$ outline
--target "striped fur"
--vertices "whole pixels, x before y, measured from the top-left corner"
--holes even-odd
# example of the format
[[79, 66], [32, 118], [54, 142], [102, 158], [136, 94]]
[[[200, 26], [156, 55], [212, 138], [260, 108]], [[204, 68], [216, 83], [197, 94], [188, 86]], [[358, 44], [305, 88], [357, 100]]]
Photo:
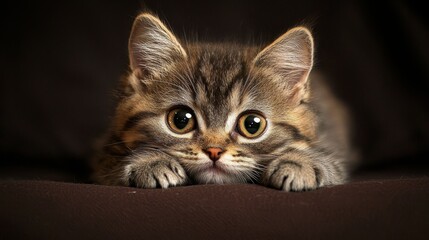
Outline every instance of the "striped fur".
[[[258, 183], [287, 191], [308, 190], [323, 186], [343, 183], [347, 179], [349, 151], [344, 110], [323, 85], [320, 78], [310, 75], [313, 63], [313, 39], [308, 29], [301, 27], [292, 29], [265, 48], [254, 46], [225, 43], [180, 43], [158, 18], [148, 14], [142, 14], [135, 20], [129, 44], [131, 70], [121, 89], [122, 93], [111, 127], [94, 161], [94, 178], [96, 182], [109, 185], [121, 185], [148, 188], [160, 187], [164, 188], [193, 183]], [[176, 134], [167, 127], [166, 115], [173, 106], [186, 106], [194, 111], [197, 123], [196, 129], [186, 134]], [[260, 112], [267, 119], [267, 128], [261, 136], [254, 139], [245, 138], [236, 131], [237, 117], [248, 110]], [[209, 147], [217, 147], [226, 150], [214, 164], [202, 150]]]

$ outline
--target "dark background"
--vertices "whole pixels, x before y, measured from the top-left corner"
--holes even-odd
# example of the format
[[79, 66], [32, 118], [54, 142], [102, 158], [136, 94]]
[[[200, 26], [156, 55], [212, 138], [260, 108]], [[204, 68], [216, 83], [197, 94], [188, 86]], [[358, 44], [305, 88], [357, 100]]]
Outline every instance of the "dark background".
[[362, 151], [363, 166], [367, 168], [385, 168], [391, 166], [427, 166], [429, 150], [429, 37], [427, 11], [423, 4], [409, 1], [392, 1], [380, 3], [375, 1], [166, 1], [147, 0], [146, 1], [17, 1], [2, 7], [1, 33], [0, 142], [0, 178], [64, 179], [67, 174], [68, 179], [78, 181], [83, 180], [88, 172], [87, 162], [92, 150], [93, 142], [107, 127], [114, 103], [112, 93], [120, 76], [126, 73], [128, 65], [127, 48], [128, 35], [134, 18], [140, 11], [147, 8], [165, 20], [177, 35], [183, 38], [211, 41], [231, 40], [260, 43], [272, 41], [288, 29], [301, 23], [313, 26], [316, 43], [316, 68], [324, 72], [337, 94], [351, 109], [356, 128], [353, 140]]

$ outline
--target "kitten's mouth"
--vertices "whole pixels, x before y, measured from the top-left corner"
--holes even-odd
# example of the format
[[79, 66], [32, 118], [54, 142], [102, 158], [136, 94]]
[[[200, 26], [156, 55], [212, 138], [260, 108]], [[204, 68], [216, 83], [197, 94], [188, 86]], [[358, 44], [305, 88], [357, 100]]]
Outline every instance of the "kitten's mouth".
[[213, 162], [213, 164], [206, 169], [206, 171], [218, 174], [225, 174], [227, 173], [223, 168], [219, 166], [220, 165], [215, 163], [217, 162]]
[[195, 180], [200, 183], [211, 184], [218, 184], [235, 183], [240, 182], [241, 178], [237, 178], [236, 174], [234, 174], [230, 169], [229, 171], [228, 166], [223, 163], [217, 162], [212, 162], [210, 163], [206, 163], [204, 167], [199, 169], [201, 170], [195, 175]]
[[224, 166], [216, 161], [216, 162], [207, 163], [202, 169], [201, 167], [202, 172], [218, 175], [223, 175], [228, 174], [228, 172], [225, 168], [225, 166]]

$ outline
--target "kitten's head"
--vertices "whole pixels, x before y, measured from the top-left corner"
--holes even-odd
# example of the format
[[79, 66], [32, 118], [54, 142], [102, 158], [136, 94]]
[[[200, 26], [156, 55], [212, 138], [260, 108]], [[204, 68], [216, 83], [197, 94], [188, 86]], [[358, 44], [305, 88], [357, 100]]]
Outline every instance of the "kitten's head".
[[132, 151], [133, 157], [148, 151], [161, 151], [175, 157], [188, 172], [191, 178], [200, 183], [230, 183], [256, 180], [258, 174], [266, 162], [291, 148], [305, 148], [309, 139], [314, 138], [314, 115], [307, 111], [309, 95], [308, 76], [313, 64], [313, 41], [310, 32], [305, 28], [300, 27], [292, 29], [263, 49], [253, 46], [220, 43], [222, 44], [181, 43], [165, 26], [160, 20], [150, 14], [142, 14], [135, 20], [129, 42], [129, 49], [131, 73], [125, 82], [123, 90], [125, 94], [117, 109], [114, 130]]

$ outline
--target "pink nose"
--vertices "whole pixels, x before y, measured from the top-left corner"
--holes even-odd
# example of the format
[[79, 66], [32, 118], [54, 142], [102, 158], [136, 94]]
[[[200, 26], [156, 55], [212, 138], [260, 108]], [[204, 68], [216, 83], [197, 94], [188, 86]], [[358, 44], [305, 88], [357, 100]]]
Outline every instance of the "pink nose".
[[214, 147], [210, 147], [204, 150], [204, 151], [209, 157], [212, 161], [216, 161], [221, 157], [219, 156], [223, 153], [223, 149], [222, 148]]

